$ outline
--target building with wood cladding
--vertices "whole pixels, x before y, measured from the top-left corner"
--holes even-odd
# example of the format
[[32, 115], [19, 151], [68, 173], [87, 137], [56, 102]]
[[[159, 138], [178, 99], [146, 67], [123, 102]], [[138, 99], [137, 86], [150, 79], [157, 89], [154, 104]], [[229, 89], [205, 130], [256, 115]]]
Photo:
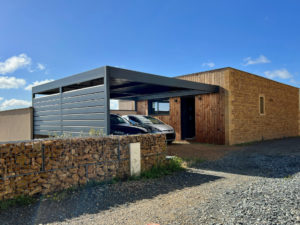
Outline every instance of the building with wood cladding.
[[[198, 142], [230, 145], [234, 144], [295, 136], [299, 135], [300, 128], [299, 123], [299, 89], [294, 87], [239, 70], [229, 67], [220, 69], [190, 74], [177, 77], [175, 78], [196, 82], [216, 85], [220, 87], [218, 92], [191, 96], [177, 97], [169, 98], [169, 111], [163, 115], [154, 115], [176, 129], [176, 140], [182, 140], [188, 138], [193, 138]], [[136, 105], [136, 110], [137, 114], [146, 114], [153, 115], [149, 110], [149, 104], [153, 104], [153, 102], [149, 101], [138, 101]], [[120, 110], [124, 104], [128, 104], [125, 102], [120, 102]]]
[[[152, 115], [173, 127], [176, 133], [176, 140], [193, 140], [204, 143], [225, 144], [229, 145], [255, 141], [295, 136], [300, 135], [299, 89], [294, 87], [229, 67], [209, 71], [190, 74], [172, 78], [107, 66], [99, 68], [33, 87], [32, 92], [33, 111], [32, 116], [32, 126], [31, 137], [42, 137], [54, 132], [57, 134], [70, 133], [75, 136], [88, 132], [92, 129], [102, 129], [105, 134], [110, 134], [110, 113]], [[119, 110], [110, 110], [110, 99], [119, 99]]]

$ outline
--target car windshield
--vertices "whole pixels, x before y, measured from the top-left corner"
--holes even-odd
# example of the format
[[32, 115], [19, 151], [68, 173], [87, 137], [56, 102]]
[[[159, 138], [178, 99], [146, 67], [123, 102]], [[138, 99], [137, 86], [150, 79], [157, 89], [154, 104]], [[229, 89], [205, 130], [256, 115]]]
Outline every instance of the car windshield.
[[110, 123], [114, 125], [119, 124], [128, 124], [128, 122], [126, 120], [119, 116], [115, 115], [110, 115]]
[[140, 123], [147, 124], [164, 124], [164, 123], [157, 119], [153, 117], [149, 116], [139, 116], [138, 119], [142, 122]]

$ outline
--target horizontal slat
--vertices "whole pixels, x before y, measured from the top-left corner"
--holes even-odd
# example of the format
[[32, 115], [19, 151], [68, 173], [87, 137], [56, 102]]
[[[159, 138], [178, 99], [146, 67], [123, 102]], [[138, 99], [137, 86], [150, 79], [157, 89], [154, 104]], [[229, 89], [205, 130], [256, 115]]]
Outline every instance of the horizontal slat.
[[104, 85], [98, 85], [96, 86], [87, 88], [77, 89], [79, 90], [70, 91], [62, 93], [62, 96], [63, 98], [68, 97], [77, 96], [98, 92], [104, 92], [105, 88], [104, 90]]
[[33, 107], [39, 108], [42, 107], [46, 106], [59, 105], [60, 103], [60, 101], [58, 100], [56, 101], [49, 101], [41, 102], [37, 103], [33, 102]]
[[64, 104], [62, 106], [63, 109], [80, 108], [84, 107], [97, 106], [103, 106], [104, 104], [104, 99], [98, 99], [100, 100], [95, 100], [83, 102], [74, 103]]
[[34, 126], [43, 125], [44, 125], [59, 126], [60, 128], [61, 121], [54, 120], [52, 121], [39, 120], [35, 120], [34, 122]]
[[83, 114], [67, 115], [63, 115], [63, 120], [104, 120], [104, 115], [103, 113], [101, 114]]
[[81, 126], [83, 127], [65, 127], [63, 128], [64, 132], [77, 132], [81, 133], [80, 132], [88, 133], [92, 130], [90, 129], [94, 129], [94, 130], [99, 132], [101, 129], [104, 133], [104, 127], [85, 127]]
[[94, 107], [79, 108], [75, 109], [63, 109], [62, 112], [64, 115], [71, 114], [75, 114], [92, 113], [104, 113], [105, 109], [104, 111], [104, 106], [96, 106]]
[[104, 120], [100, 121], [101, 120], [90, 121], [92, 120], [66, 120], [68, 121], [63, 120], [62, 122], [63, 126], [87, 126], [100, 127], [104, 127], [105, 123]]
[[93, 129], [101, 134], [100, 130], [104, 131], [103, 132], [105, 135], [104, 128], [100, 128], [94, 127], [96, 128], [84, 127], [72, 127], [70, 128], [65, 128], [63, 132], [59, 131], [61, 130], [53, 131], [43, 130], [35, 129], [34, 131], [35, 135], [53, 135], [53, 133], [57, 133], [55, 134], [60, 135], [63, 133], [71, 134], [69, 133], [71, 133], [73, 137], [80, 136], [87, 136], [91, 135], [89, 134], [92, 128]]
[[54, 132], [58, 135], [62, 134], [61, 133], [61, 131], [51, 131], [43, 130], [35, 129], [34, 132], [35, 135], [47, 135], [55, 133]]
[[53, 116], [51, 115], [59, 116], [60, 114], [60, 110], [53, 110], [41, 111], [37, 108], [34, 108], [34, 116]]
[[92, 100], [103, 99], [104, 97], [104, 92], [99, 92], [101, 93], [95, 93], [79, 96], [64, 98], [62, 98], [62, 103], [68, 103], [84, 101], [88, 100]]
[[51, 121], [60, 120], [60, 115], [52, 115], [54, 116], [50, 115], [52, 116], [34, 116], [34, 121]]
[[50, 107], [54, 106], [58, 106], [59, 108], [60, 103], [58, 102], [43, 102], [38, 105], [34, 104], [33, 103], [33, 108], [38, 109], [43, 109], [41, 108], [52, 106]]
[[[88, 119], [92, 120], [101, 119], [99, 120], [104, 119], [104, 108], [102, 107], [87, 107], [89, 108], [69, 109], [65, 109], [61, 112], [63, 112], [63, 118], [71, 120], [72, 119], [76, 120], [81, 119]], [[48, 121], [59, 120], [60, 118], [60, 111], [36, 111], [35, 109], [34, 114], [34, 121]]]
[[40, 105], [46, 103], [46, 102], [52, 104], [57, 102], [58, 104], [60, 100], [60, 98], [56, 98], [51, 100], [45, 101], [40, 101], [42, 100], [37, 101], [39, 100], [33, 98], [33, 105]]
[[50, 131], [61, 130], [61, 127], [60, 126], [56, 126], [42, 125], [34, 125], [34, 130], [48, 130]]
[[42, 97], [34, 98], [33, 97], [33, 102], [36, 103], [44, 102], [49, 101], [55, 101], [60, 99], [60, 94], [54, 94], [52, 95]]
[[37, 106], [33, 106], [36, 111], [46, 111], [55, 110], [59, 110], [60, 109], [60, 105], [54, 105], [52, 106], [53, 105], [49, 106], [41, 107]]

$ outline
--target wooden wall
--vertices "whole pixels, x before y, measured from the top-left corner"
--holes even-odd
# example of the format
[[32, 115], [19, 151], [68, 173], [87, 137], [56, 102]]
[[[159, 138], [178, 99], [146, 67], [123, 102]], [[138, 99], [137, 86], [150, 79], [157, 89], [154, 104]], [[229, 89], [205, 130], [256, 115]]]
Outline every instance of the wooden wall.
[[119, 106], [118, 110], [131, 110], [131, 111], [135, 110], [135, 103], [134, 101], [120, 100], [119, 101]]
[[222, 97], [218, 92], [213, 94], [199, 95], [195, 97], [195, 109], [196, 141], [199, 142], [206, 143], [221, 144], [225, 144], [225, 127], [224, 106]]
[[137, 110], [136, 108], [137, 114], [145, 115], [148, 115], [148, 103], [145, 99], [145, 101], [138, 101], [137, 104]]
[[[159, 119], [165, 123], [173, 127], [176, 133], [176, 140], [181, 140], [181, 109], [180, 111], [181, 102], [180, 104], [181, 100], [180, 97], [173, 97], [175, 98], [170, 98], [170, 113], [169, 115], [165, 115], [153, 116]], [[137, 104], [137, 114], [149, 115], [148, 114], [148, 102], [146, 101], [138, 101]]]
[[212, 94], [200, 95], [195, 97], [195, 106], [196, 136], [196, 140], [199, 142], [217, 144], [228, 144], [229, 137], [228, 136], [229, 124], [228, 115], [229, 117], [228, 108], [228, 89], [229, 85], [228, 72], [228, 68], [223, 69], [198, 73], [182, 76], [177, 78], [191, 81], [203, 83], [217, 85], [221, 87], [219, 93]]

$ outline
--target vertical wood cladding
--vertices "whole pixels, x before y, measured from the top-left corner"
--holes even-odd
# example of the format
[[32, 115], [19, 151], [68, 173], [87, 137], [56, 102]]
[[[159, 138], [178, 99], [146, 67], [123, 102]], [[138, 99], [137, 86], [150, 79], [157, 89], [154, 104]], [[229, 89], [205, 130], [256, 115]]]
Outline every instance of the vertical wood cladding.
[[201, 142], [208, 143], [221, 144], [225, 144], [225, 134], [224, 111], [224, 104], [220, 104], [222, 99], [218, 93], [213, 94], [199, 95], [195, 97], [195, 103], [196, 113], [195, 111], [196, 119], [196, 141]]
[[[170, 98], [170, 111], [169, 115], [161, 115], [153, 116], [159, 119], [165, 123], [173, 127], [176, 133], [176, 140], [181, 140], [181, 113], [180, 106], [181, 104], [180, 97], [173, 97], [175, 98]], [[137, 114], [149, 115], [148, 114], [148, 101], [138, 101], [137, 104]]]
[[135, 110], [135, 103], [134, 101], [120, 100], [119, 101], [119, 108], [118, 110], [122, 111], [127, 110], [131, 110], [129, 111]]
[[228, 130], [229, 125], [226, 119], [228, 104], [228, 78], [226, 69], [197, 73], [179, 77], [177, 78], [197, 82], [216, 85], [220, 86], [219, 93], [199, 95], [195, 97], [195, 101], [196, 141], [207, 143], [222, 144], [228, 144], [228, 137], [226, 138], [226, 129]]
[[144, 100], [146, 101], [138, 101], [137, 103], [137, 107], [136, 111], [137, 109], [137, 114], [146, 115], [148, 115], [148, 101]]

